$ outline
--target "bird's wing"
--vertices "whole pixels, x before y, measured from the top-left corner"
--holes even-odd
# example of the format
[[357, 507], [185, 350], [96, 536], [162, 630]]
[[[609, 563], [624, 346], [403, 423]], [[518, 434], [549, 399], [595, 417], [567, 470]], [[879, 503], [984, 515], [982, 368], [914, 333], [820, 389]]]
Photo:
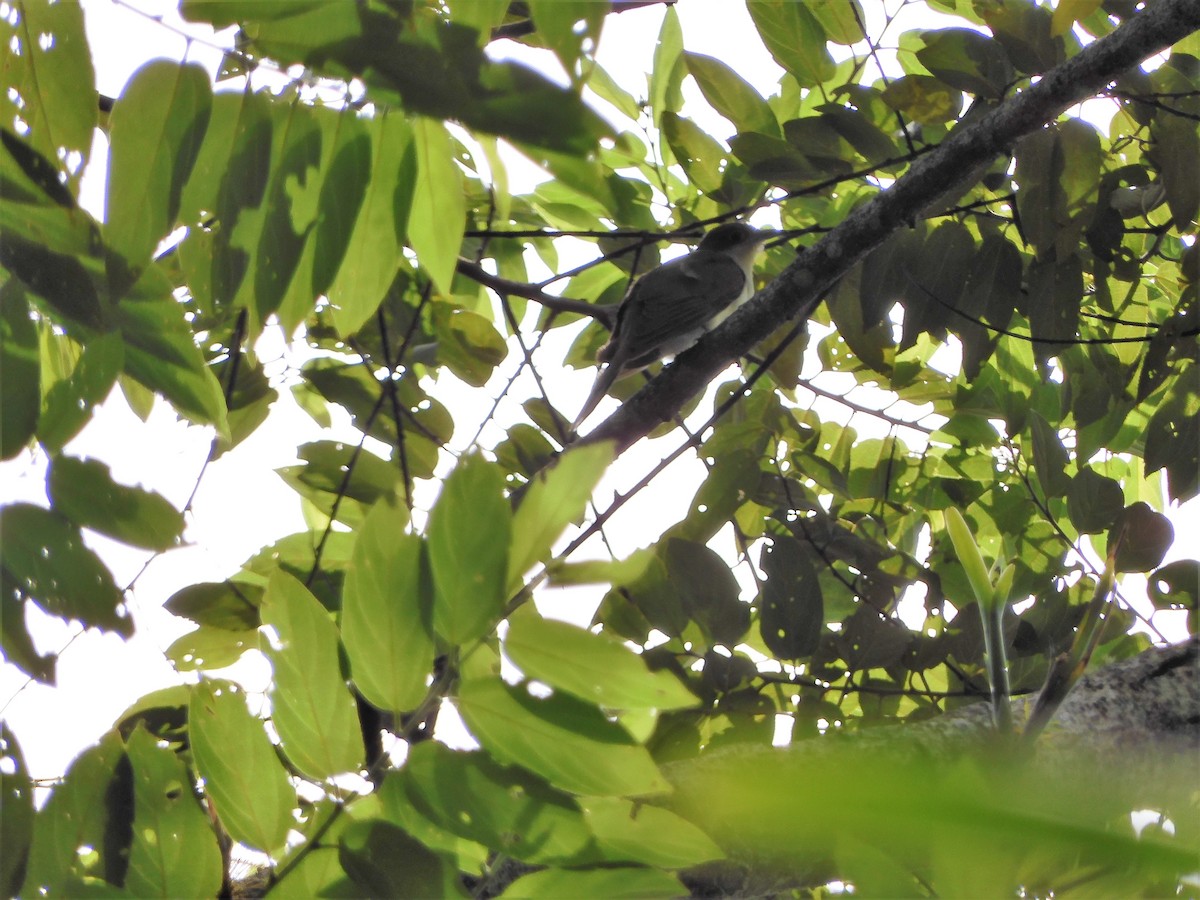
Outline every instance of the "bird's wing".
[[626, 302], [630, 307], [625, 316], [624, 329], [628, 334], [621, 335], [625, 361], [644, 365], [671, 351], [655, 352], [682, 335], [701, 332], [709, 321], [739, 298], [745, 287], [746, 275], [736, 261], [727, 256], [695, 252], [686, 257], [653, 270], [640, 279]]

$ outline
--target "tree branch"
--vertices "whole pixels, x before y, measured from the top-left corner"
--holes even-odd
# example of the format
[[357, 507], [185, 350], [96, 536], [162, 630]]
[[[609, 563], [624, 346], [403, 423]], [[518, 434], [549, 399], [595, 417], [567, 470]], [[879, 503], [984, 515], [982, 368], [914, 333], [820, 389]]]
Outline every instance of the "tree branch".
[[457, 272], [503, 295], [517, 296], [534, 301], [554, 311], [574, 313], [594, 318], [611, 331], [615, 322], [616, 306], [591, 304], [585, 301], [551, 295], [534, 285], [515, 281], [491, 274], [478, 264], [460, 257], [457, 264]]
[[835, 283], [891, 233], [917, 220], [938, 197], [968, 188], [973, 173], [1022, 137], [1044, 126], [1069, 107], [1100, 92], [1126, 70], [1200, 29], [1200, 4], [1194, 0], [1160, 0], [1046, 75], [1026, 90], [1008, 100], [974, 124], [956, 129], [937, 149], [918, 160], [894, 185], [857, 209], [815, 245], [801, 251], [794, 262], [741, 309], [674, 362], [584, 439], [589, 442], [615, 439], [619, 453], [675, 414], [733, 361], [769, 336], [784, 321], [807, 318]]

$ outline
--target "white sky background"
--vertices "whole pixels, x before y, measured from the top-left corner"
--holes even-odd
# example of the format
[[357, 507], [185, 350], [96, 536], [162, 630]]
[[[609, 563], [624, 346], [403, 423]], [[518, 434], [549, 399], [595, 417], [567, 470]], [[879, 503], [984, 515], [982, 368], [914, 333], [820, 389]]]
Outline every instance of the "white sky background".
[[[357, 442], [360, 436], [343, 415], [331, 432], [322, 432], [292, 401], [286, 385], [275, 384], [281, 393], [268, 421], [253, 436], [207, 468], [189, 516], [184, 546], [154, 559], [127, 596], [138, 630], [132, 641], [90, 630], [73, 639], [80, 629], [31, 610], [30, 623], [40, 651], [61, 651], [56, 689], [35, 684], [7, 663], [0, 670], [0, 706], [19, 739], [34, 777], [58, 776], [77, 753], [100, 737], [131, 702], [153, 689], [197, 677], [176, 673], [162, 652], [193, 625], [161, 610], [161, 603], [182, 586], [229, 576], [260, 547], [304, 528], [298, 496], [270, 472], [295, 463], [294, 448], [305, 441], [331, 438]], [[158, 490], [180, 509], [192, 491], [210, 446], [211, 430], [181, 423], [167, 404], [158, 402], [148, 425], [135, 418], [117, 390], [65, 453], [105, 460], [117, 481]], [[140, 64], [154, 57], [187, 58], [215, 72], [221, 58], [219, 50], [186, 40], [166, 26], [128, 9], [131, 5], [211, 42], [204, 28], [179, 21], [173, 0], [82, 0], [99, 92], [115, 98]], [[729, 59], [731, 48], [743, 48], [734, 67], [764, 94], [775, 92], [781, 71], [766, 52], [742, 4], [723, 0], [682, 0], [677, 5], [687, 50]], [[681, 518], [704, 471], [694, 454], [687, 454], [614, 518], [605, 533], [619, 558], [656, 539], [665, 526]], [[633, 96], [642, 97], [664, 9], [651, 7], [608, 17], [600, 44], [598, 60]], [[521, 357], [520, 349], [515, 344], [486, 390], [470, 388], [445, 375], [432, 392], [452, 410], [457, 427], [454, 448], [461, 451]], [[554, 371], [577, 328], [559, 329], [535, 358], [555, 405], [569, 416], [580, 405], [595, 372]], [[616, 491], [628, 488], [682, 440], [678, 434], [640, 444], [616, 463], [594, 496], [601, 509]], [[0, 498], [45, 504], [45, 457], [28, 452], [0, 466]], [[593, 589], [543, 592], [538, 604], [553, 616], [587, 624], [603, 592]], [[104, 557], [122, 587], [135, 577], [151, 554], [88, 533], [88, 543]], [[277, 329], [268, 330], [257, 347], [271, 377], [281, 379], [308, 357], [305, 348], [287, 349]], [[98, 138], [84, 182], [83, 204], [100, 219], [103, 209], [105, 142]], [[718, 139], [734, 130], [704, 103], [690, 78], [684, 84], [689, 114]], [[251, 689], [266, 687], [270, 667], [254, 651], [233, 671]], [[529, 191], [540, 171], [510, 153], [512, 191]], [[552, 56], [506, 42], [509, 53], [531, 64], [561, 72]], [[576, 242], [575, 253], [561, 247], [563, 269], [595, 256], [595, 247]], [[824, 418], [846, 422], [850, 412], [834, 402], [818, 400], [815, 406]], [[866, 416], [853, 419], [864, 438], [887, 430]], [[424, 483], [417, 494], [418, 505], [427, 509], [436, 495], [436, 484]], [[826, 375], [819, 383], [827, 390], [848, 390], [855, 382]], [[522, 415], [516, 400], [500, 409], [499, 423], [515, 421]], [[1182, 637], [1182, 616], [1172, 622], [1159, 614], [1155, 623]], [[889, 400], [858, 390], [855, 400], [882, 408]], [[732, 540], [725, 532], [713, 544], [732, 559]], [[1145, 591], [1127, 578], [1124, 593], [1136, 601]], [[482, 440], [487, 446], [500, 439], [499, 426], [493, 424]], [[595, 539], [580, 557], [607, 555]], [[593, 425], [616, 406], [610, 399], [591, 418]], [[750, 597], [753, 587], [743, 565], [736, 570]], [[703, 421], [712, 403], [702, 402], [692, 424]], [[1184, 540], [1178, 540], [1168, 559], [1185, 556]], [[872, 19], [880, 14], [881, 3], [863, 3]], [[1195, 533], [1175, 514], [1177, 534]], [[1200, 517], [1193, 502], [1187, 516], [1193, 528]], [[530, 396], [519, 381], [512, 396]], [[913, 24], [893, 25], [892, 38]], [[754, 222], [772, 225], [769, 212]], [[229, 43], [229, 30], [215, 40]], [[811, 362], [806, 377], [819, 371]], [[937, 25], [926, 15], [920, 24]]]

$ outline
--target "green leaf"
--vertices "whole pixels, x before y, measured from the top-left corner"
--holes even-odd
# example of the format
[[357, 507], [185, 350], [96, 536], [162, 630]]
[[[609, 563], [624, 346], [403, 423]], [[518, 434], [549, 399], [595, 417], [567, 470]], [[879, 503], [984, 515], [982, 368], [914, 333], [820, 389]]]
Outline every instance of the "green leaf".
[[568, 623], [545, 619], [530, 611], [511, 616], [504, 644], [505, 653], [530, 678], [611, 710], [667, 710], [697, 706], [698, 699], [668, 670], [649, 671], [643, 658], [619, 641], [605, 634], [596, 634]]
[[636, 804], [621, 797], [586, 798], [583, 803], [587, 820], [606, 859], [614, 861], [639, 863], [660, 868], [685, 868], [724, 858], [724, 853], [703, 831], [671, 811], [651, 805]]
[[1080, 533], [1100, 533], [1110, 526], [1124, 507], [1123, 493], [1119, 482], [1096, 473], [1090, 468], [1084, 468], [1072, 479], [1067, 492], [1068, 512], [1072, 523]]
[[690, 503], [686, 518], [666, 531], [668, 537], [677, 537], [698, 543], [704, 543], [710, 540], [726, 525], [736, 512], [756, 490], [761, 477], [758, 454], [746, 447], [739, 447], [726, 453], [716, 454], [706, 477]]
[[798, 541], [778, 538], [762, 547], [760, 565], [766, 580], [761, 594], [759, 627], [764, 642], [774, 655], [782, 659], [799, 659], [816, 652], [824, 625], [824, 602], [812, 552], [807, 546]]
[[683, 53], [688, 69], [693, 76], [709, 104], [732, 123], [739, 133], [753, 132], [777, 137], [781, 132], [774, 113], [761, 95], [729, 66], [715, 58], [693, 53]]
[[821, 23], [828, 40], [848, 46], [867, 38], [864, 29], [866, 18], [859, 0], [813, 0], [804, 7]]
[[293, 821], [292, 811], [296, 804], [295, 792], [261, 722], [250, 714], [242, 690], [234, 683], [205, 679], [192, 688], [188, 717], [189, 736], [196, 766], [223, 826], [234, 839], [254, 848], [269, 852], [281, 848]]
[[[761, 38], [775, 60], [794, 77], [801, 88], [811, 88], [824, 83], [833, 76], [835, 65], [827, 49], [825, 30], [809, 5], [785, 0], [749, 0], [747, 7]], [[835, 4], [845, 6], [845, 10], [823, 10], [820, 18], [827, 18], [831, 12], [841, 21], [852, 8], [847, 4]]]
[[687, 70], [682, 57], [683, 47], [683, 36], [679, 19], [674, 7], [670, 6], [666, 10], [655, 47], [652, 68], [649, 75], [649, 102], [655, 126], [660, 128], [664, 112], [678, 112], [683, 104], [681, 84]]
[[0, 507], [0, 561], [19, 589], [31, 597], [48, 612], [65, 619], [79, 619], [85, 626], [114, 631], [127, 637], [133, 634], [133, 622], [121, 608], [123, 599], [108, 569], [96, 554], [85, 545], [78, 527], [59, 514], [33, 505], [20, 503]]
[[923, 33], [924, 48], [916, 52], [917, 59], [936, 77], [947, 84], [974, 95], [997, 99], [1003, 96], [1014, 80], [1014, 70], [1001, 44], [988, 36], [967, 28], [951, 28]]
[[94, 408], [108, 396], [124, 366], [124, 346], [119, 334], [109, 333], [89, 340], [84, 346], [76, 364], [70, 374], [53, 382], [43, 396], [41, 413], [38, 425], [38, 438], [49, 450], [58, 451], [79, 432], [90, 419]]
[[256, 630], [238, 631], [207, 626], [200, 627], [177, 638], [163, 653], [177, 670], [183, 672], [221, 669], [233, 664], [248, 650], [257, 648], [260, 640]]
[[688, 617], [702, 626], [715, 642], [732, 647], [745, 634], [750, 622], [750, 606], [740, 600], [740, 588], [728, 566], [716, 553], [703, 544], [672, 537], [666, 542], [664, 559], [672, 586], [676, 591]]
[[171, 596], [164, 605], [165, 609], [175, 615], [190, 619], [200, 625], [237, 632], [256, 629], [261, 623], [259, 609], [264, 589], [260, 586], [238, 581], [226, 581], [217, 583], [198, 583], [184, 587]]
[[918, 75], [905, 75], [890, 82], [883, 91], [882, 97], [887, 104], [919, 124], [930, 126], [940, 125], [956, 118], [962, 106], [962, 94], [939, 80], [930, 76]]
[[723, 182], [722, 165], [726, 157], [726, 152], [722, 146], [691, 120], [666, 111], [662, 117], [662, 131], [673, 153], [692, 183], [703, 193], [711, 193], [719, 190]]
[[322, 0], [183, 0], [180, 11], [183, 18], [189, 21], [211, 23], [219, 29], [243, 22], [260, 22], [295, 16], [322, 5]]
[[465, 230], [466, 204], [461, 174], [454, 162], [454, 153], [449, 135], [443, 123], [419, 117], [413, 123], [413, 139], [417, 163], [416, 185], [412, 201], [412, 212], [409, 222], [409, 240], [422, 266], [428, 273], [438, 291], [450, 296], [452, 281]]
[[226, 427], [226, 411], [221, 386], [205, 364], [180, 305], [173, 301], [126, 301], [117, 306], [117, 319], [125, 344], [125, 372], [169, 401], [179, 413], [198, 423], [213, 424], [222, 432]]
[[1102, 0], [1060, 0], [1053, 11], [1051, 32], [1052, 36], [1060, 36], [1070, 31], [1075, 22], [1085, 19], [1101, 6]]
[[1107, 552], [1114, 560], [1115, 572], [1148, 572], [1158, 567], [1174, 540], [1174, 527], [1167, 518], [1144, 502], [1139, 501], [1126, 507], [1117, 517], [1109, 532]]
[[337, 631], [326, 609], [297, 579], [279, 570], [270, 577], [261, 610], [264, 625], [274, 629], [275, 636], [267, 636], [262, 649], [271, 662], [274, 676], [270, 694], [273, 722], [285, 754], [303, 774], [318, 781], [361, 768], [364, 754], [355, 701], [341, 672]]
[[585, 40], [594, 48], [599, 41], [604, 19], [609, 11], [609, 3], [590, 0], [530, 0], [529, 7], [537, 32], [560, 59], [568, 74], [574, 76]]
[[358, 533], [342, 596], [341, 633], [356, 688], [376, 707], [398, 713], [416, 708], [427, 693], [426, 681], [433, 668], [435, 651], [432, 624], [433, 591], [425, 545], [419, 536], [404, 532], [408, 513], [399, 507], [382, 502], [373, 507]]
[[340, 334], [346, 336], [356, 333], [373, 313], [386, 295], [401, 262], [410, 209], [417, 180], [417, 164], [412, 128], [404, 116], [383, 114], [369, 121], [372, 167], [364, 196], [340, 266], [328, 290], [334, 324]]
[[539, 471], [530, 484], [513, 518], [511, 543], [508, 562], [508, 590], [514, 593], [525, 573], [534, 565], [547, 557], [554, 543], [569, 525], [582, 515], [593, 490], [613, 458], [613, 446], [607, 442], [569, 449], [552, 466]]
[[635, 120], [640, 116], [641, 106], [638, 100], [616, 83], [607, 70], [592, 62], [590, 66], [590, 72], [588, 76], [587, 85], [596, 95], [613, 106], [622, 114], [631, 120]]
[[560, 693], [543, 700], [533, 698], [524, 686], [510, 686], [497, 678], [466, 679], [459, 688], [458, 709], [474, 737], [501, 763], [522, 765], [566, 791], [597, 796], [641, 796], [664, 792], [669, 788], [645, 748], [634, 743], [624, 728], [609, 721], [597, 708]]
[[430, 514], [428, 530], [429, 554], [436, 594], [432, 621], [438, 634], [451, 643], [461, 644], [486, 634], [502, 613], [507, 597], [507, 567], [513, 516], [503, 494], [503, 477], [498, 467], [476, 455], [462, 459], [446, 480], [436, 504]]
[[18, 896], [25, 876], [27, 857], [31, 841], [34, 818], [33, 787], [28, 768], [18, 741], [6, 722], [0, 722], [0, 807], [3, 811], [0, 821], [0, 844], [5, 848], [0, 858], [0, 890], [7, 896]]
[[522, 876], [507, 888], [501, 896], [506, 900], [548, 900], [565, 897], [602, 897], [614, 900], [645, 900], [684, 896], [688, 891], [674, 875], [653, 868], [616, 867], [599, 869], [546, 869]]
[[0, 119], [8, 131], [18, 117], [29, 128], [23, 139], [45, 159], [55, 161], [55, 170], [64, 174], [73, 192], [89, 159], [97, 113], [95, 77], [86, 36], [82, 6], [74, 3], [51, 3], [44, 0], [27, 0], [0, 20], [0, 41], [6, 49], [4, 71], [5, 92], [0, 95]]
[[[87, 749], [70, 764], [61, 783], [56, 786], [35, 818], [23, 892], [27, 895], [71, 896], [85, 876], [105, 880], [112, 886], [124, 882], [134, 811], [130, 766], [119, 735], [110, 731], [95, 745]], [[90, 853], [79, 853], [82, 847], [90, 848]]]
[[946, 531], [951, 541], [956, 558], [966, 575], [975, 597], [981, 608], [990, 607], [994, 593], [987, 566], [976, 538], [960, 511], [954, 507], [949, 507], [944, 512]]
[[134, 800], [133, 838], [124, 886], [132, 896], [212, 896], [219, 890], [222, 880], [222, 857], [211, 823], [194, 796], [190, 776], [179, 757], [169, 748], [159, 746], [155, 738], [139, 726], [125, 743], [133, 772]]
[[10, 459], [22, 451], [31, 440], [39, 418], [41, 370], [38, 335], [28, 303], [18, 280], [10, 279], [0, 289], [0, 459]]
[[469, 311], [450, 308], [449, 304], [439, 302], [434, 305], [432, 321], [437, 339], [437, 362], [444, 364], [458, 377], [473, 387], [483, 387], [490, 378], [495, 368], [507, 356], [508, 348], [503, 338], [487, 318]]
[[478, 44], [483, 47], [491, 38], [491, 30], [503, 22], [508, 10], [509, 0], [459, 0], [451, 5], [451, 16], [454, 21], [472, 28], [479, 32]]
[[109, 286], [115, 298], [123, 294], [138, 278], [156, 245], [169, 234], [178, 214], [182, 190], [198, 154], [211, 111], [212, 94], [207, 70], [197, 64], [180, 65], [166, 60], [152, 60], [136, 72], [114, 105], [110, 118], [110, 146], [105, 215], [105, 238], [108, 249], [107, 264]]
[[99, 460], [82, 460], [60, 455], [52, 461], [47, 481], [50, 498], [54, 509], [78, 525], [91, 529], [128, 544], [146, 549], [164, 551], [179, 544], [184, 526], [184, 516], [158, 493], [119, 484], [112, 479], [108, 466]]
[[356, 885], [372, 897], [441, 897], [454, 895], [455, 874], [449, 870], [442, 858], [389, 822], [371, 820], [352, 823], [341, 836], [339, 843], [339, 859], [343, 868]]
[[490, 848], [503, 846], [508, 855], [531, 863], [548, 864], [571, 861], [585, 850], [592, 837], [575, 800], [519, 766], [501, 766], [484, 752], [457, 752], [437, 742], [423, 742], [412, 747], [403, 769], [388, 776], [379, 794], [385, 814], [402, 826], [414, 811], [447, 832]]

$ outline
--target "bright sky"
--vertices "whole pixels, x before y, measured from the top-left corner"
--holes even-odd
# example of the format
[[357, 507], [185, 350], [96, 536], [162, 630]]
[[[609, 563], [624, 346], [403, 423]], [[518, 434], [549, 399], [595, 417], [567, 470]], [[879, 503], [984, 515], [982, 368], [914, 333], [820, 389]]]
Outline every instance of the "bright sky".
[[[133, 700], [154, 688], [184, 680], [163, 657], [166, 646], [193, 626], [160, 610], [162, 602], [184, 585], [230, 576], [257, 548], [303, 528], [298, 497], [280, 480], [263, 474], [297, 461], [292, 452], [298, 444], [321, 437], [357, 441], [358, 434], [343, 417], [332, 434], [320, 432], [283, 389], [267, 426], [206, 470], [188, 520], [186, 546], [157, 558], [138, 576], [149, 555], [90, 533], [87, 540], [106, 560], [121, 586], [138, 577], [129, 602], [139, 633], [130, 641], [92, 631], [77, 636], [78, 629], [33, 611], [29, 615], [41, 651], [60, 651], [57, 689], [31, 683], [11, 665], [0, 669], [0, 706], [21, 741], [34, 777], [57, 776], [80, 750], [95, 741]], [[209, 449], [210, 430], [180, 423], [168, 406], [160, 403], [146, 426], [131, 413], [118, 392], [98, 410], [94, 422], [65, 450], [69, 455], [106, 460], [116, 481], [152, 488], [182, 508], [193, 489]], [[200, 62], [214, 73], [222, 57], [217, 49], [187, 41], [171, 29], [177, 26], [203, 38], [204, 29], [178, 20], [174, 2], [83, 0], [99, 91], [117, 97], [128, 79], [145, 60], [162, 56]], [[738, 72], [766, 94], [774, 91], [781, 71], [765, 51], [742, 5], [724, 0], [688, 0], [677, 5], [688, 50], [724, 57], [731, 47], [747, 48], [739, 61]], [[606, 531], [614, 552], [622, 557], [651, 541], [683, 515], [703, 469], [690, 454], [623, 510]], [[599, 60], [630, 93], [642, 96], [663, 10], [655, 6], [610, 17], [600, 44]], [[515, 346], [488, 390], [470, 389], [445, 376], [435, 393], [453, 411], [458, 428], [455, 449], [461, 449], [521, 356]], [[0, 466], [0, 497], [45, 504], [45, 459], [39, 454], [25, 454]], [[595, 495], [602, 509], [614, 492], [633, 484], [680, 440], [672, 437], [641, 444], [616, 464]], [[596, 590], [555, 591], [543, 608], [558, 617], [586, 624], [601, 596]], [[287, 349], [277, 331], [268, 331], [257, 348], [271, 376], [284, 377], [304, 360], [304, 351]], [[550, 380], [551, 399], [567, 412], [578, 408], [593, 373], [565, 370]], [[98, 138], [84, 183], [84, 203], [99, 219], [103, 209], [104, 141]], [[706, 107], [690, 80], [684, 85], [697, 120], [718, 137], [733, 131]], [[246, 686], [263, 688], [269, 676], [269, 666], [253, 651], [234, 671]], [[514, 159], [511, 174], [514, 192], [528, 190], [537, 170]], [[571, 335], [555, 335], [540, 357], [543, 366], [557, 365]], [[822, 416], [845, 422], [848, 411], [833, 402], [817, 401]], [[509, 45], [514, 55], [544, 66], [548, 55]], [[426, 483], [416, 500], [427, 509], [437, 488]], [[839, 392], [850, 387], [830, 379], [820, 383]], [[131, 10], [131, 6], [163, 19], [163, 25]], [[869, 434], [869, 420], [858, 417], [854, 425]], [[879, 15], [880, 4], [865, 4], [871, 16]], [[717, 540], [728, 551], [733, 544], [726, 534]], [[750, 591], [748, 574], [739, 566], [739, 574]], [[581, 247], [580, 262], [595, 252]], [[518, 384], [514, 397], [529, 396]], [[590, 555], [606, 553], [597, 543]], [[498, 430], [483, 439], [494, 444]], [[1184, 555], [1178, 543], [1171, 558]]]

